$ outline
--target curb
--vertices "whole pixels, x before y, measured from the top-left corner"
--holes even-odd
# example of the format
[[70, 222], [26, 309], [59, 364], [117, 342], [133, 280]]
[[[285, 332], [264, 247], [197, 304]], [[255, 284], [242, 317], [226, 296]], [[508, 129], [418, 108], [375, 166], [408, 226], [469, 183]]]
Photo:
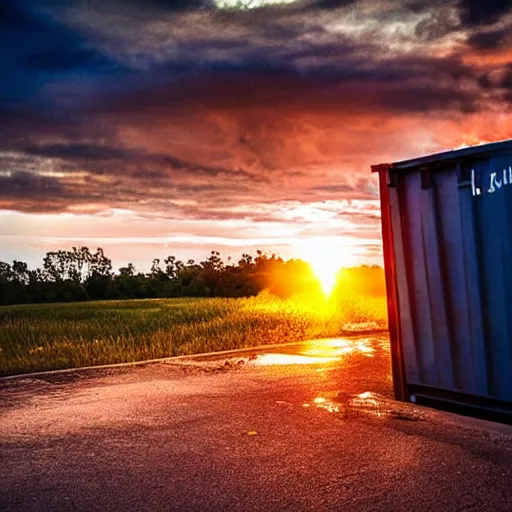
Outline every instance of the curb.
[[[33, 378], [57, 375], [63, 375], [83, 371], [89, 371], [111, 369], [136, 366], [140, 366], [177, 361], [213, 357], [262, 350], [271, 350], [280, 347], [285, 347], [298, 346], [308, 342], [319, 341], [322, 339], [337, 339], [335, 338], [322, 338], [317, 340], [306, 340], [295, 342], [271, 344], [220, 351], [177, 356], [172, 356], [161, 358], [146, 360], [121, 363], [116, 363], [96, 366], [92, 366], [44, 371], [40, 372], [26, 373], [0, 377], [0, 383], [21, 379]], [[379, 330], [377, 331], [366, 331], [338, 336], [340, 337], [353, 338], [370, 334], [378, 334], [388, 332], [387, 330]]]
[[103, 365], [72, 368], [20, 374], [9, 376], [0, 377], [0, 382], [19, 379], [49, 376], [66, 374], [83, 371], [89, 371], [111, 369], [126, 367], [139, 366], [193, 359], [197, 359], [201, 357], [218, 356], [227, 355], [235, 353], [242, 353], [265, 348], [292, 346], [301, 344], [299, 342], [292, 342], [294, 343], [267, 345], [257, 346], [249, 348], [234, 349], [230, 350], [187, 355], [175, 356], [146, 360], [121, 363], [115, 363]]

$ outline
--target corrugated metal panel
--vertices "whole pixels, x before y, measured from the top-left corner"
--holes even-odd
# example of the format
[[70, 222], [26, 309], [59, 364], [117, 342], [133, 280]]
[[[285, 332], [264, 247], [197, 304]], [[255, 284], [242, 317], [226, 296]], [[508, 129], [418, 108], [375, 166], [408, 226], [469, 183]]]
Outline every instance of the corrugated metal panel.
[[382, 165], [375, 169], [381, 173], [381, 195], [383, 214], [384, 247], [390, 309], [390, 327], [396, 334], [391, 346], [399, 346], [400, 350], [392, 349], [395, 368], [404, 367], [403, 375], [394, 370], [394, 376], [404, 380], [397, 389], [404, 389], [405, 398], [419, 389], [428, 395], [439, 393], [481, 405], [487, 397], [496, 406], [512, 411], [512, 142], [506, 142], [435, 155], [390, 165]]

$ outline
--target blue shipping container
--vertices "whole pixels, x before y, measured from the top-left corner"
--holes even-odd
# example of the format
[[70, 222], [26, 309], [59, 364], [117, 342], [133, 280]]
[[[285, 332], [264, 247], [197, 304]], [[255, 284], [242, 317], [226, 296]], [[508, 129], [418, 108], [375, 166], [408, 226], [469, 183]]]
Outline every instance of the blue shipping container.
[[396, 397], [400, 400], [418, 402], [475, 414], [493, 414], [506, 421], [512, 412], [512, 140], [508, 140], [389, 164], [383, 164], [372, 167], [380, 176], [383, 239], [393, 371]]

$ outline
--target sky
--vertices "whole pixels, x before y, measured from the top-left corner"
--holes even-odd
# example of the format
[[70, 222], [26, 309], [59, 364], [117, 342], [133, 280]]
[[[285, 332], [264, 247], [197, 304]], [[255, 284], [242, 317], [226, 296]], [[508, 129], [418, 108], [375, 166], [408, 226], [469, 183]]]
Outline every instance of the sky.
[[512, 138], [512, 3], [507, 0], [267, 0], [13, 0], [0, 2], [0, 261], [22, 259], [35, 269], [47, 251], [82, 245], [102, 247], [117, 268], [131, 261], [144, 272], [154, 258], [172, 254], [182, 259], [205, 259], [211, 250], [218, 250], [225, 259], [260, 249], [286, 258], [336, 253], [341, 264], [382, 263], [378, 183], [369, 166], [453, 148]]

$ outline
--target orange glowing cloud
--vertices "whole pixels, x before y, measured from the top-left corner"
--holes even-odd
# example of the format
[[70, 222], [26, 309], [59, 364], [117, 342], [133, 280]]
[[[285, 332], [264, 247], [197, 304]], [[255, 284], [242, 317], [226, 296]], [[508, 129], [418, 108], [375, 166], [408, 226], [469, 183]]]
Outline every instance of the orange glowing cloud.
[[41, 3], [41, 9], [31, 9], [30, 3], [9, 8], [6, 15], [15, 29], [5, 37], [12, 86], [0, 92], [0, 242], [12, 258], [78, 243], [108, 246], [113, 259], [120, 262], [132, 255], [139, 261], [173, 252], [198, 258], [214, 248], [227, 255], [260, 248], [289, 257], [302, 255], [300, 247], [324, 240], [342, 239], [351, 262], [380, 263], [380, 220], [377, 184], [369, 165], [512, 136], [511, 12], [507, 3], [464, 0], [425, 3], [395, 0], [383, 2], [306, 0], [278, 6], [266, 5], [243, 11], [217, 9], [212, 1], [166, 2], [151, 0], [143, 14], [135, 1], [120, 2], [113, 7]]

